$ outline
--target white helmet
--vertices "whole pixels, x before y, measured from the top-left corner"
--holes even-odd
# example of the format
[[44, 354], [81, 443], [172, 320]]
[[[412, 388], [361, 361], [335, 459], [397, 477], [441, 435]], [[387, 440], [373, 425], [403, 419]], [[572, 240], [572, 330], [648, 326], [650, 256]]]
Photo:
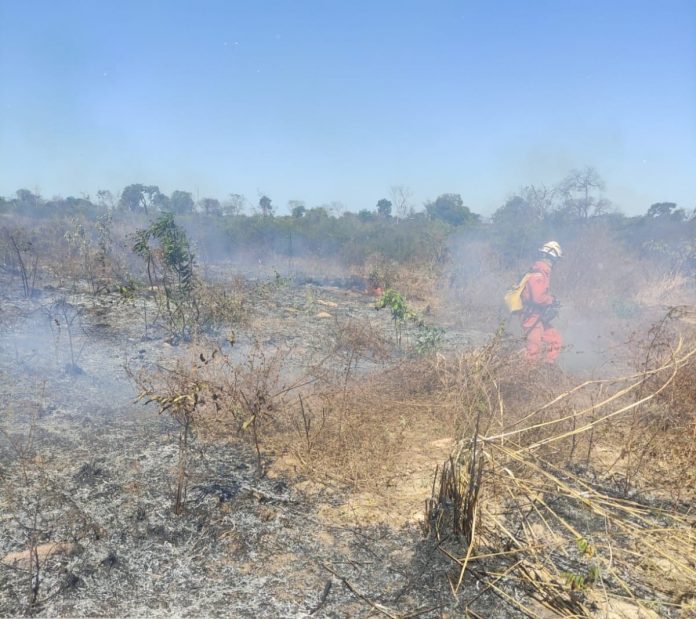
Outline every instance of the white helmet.
[[557, 259], [562, 258], [562, 251], [561, 247], [558, 242], [554, 241], [549, 241], [543, 245], [539, 248], [539, 252], [547, 255], [553, 259]]

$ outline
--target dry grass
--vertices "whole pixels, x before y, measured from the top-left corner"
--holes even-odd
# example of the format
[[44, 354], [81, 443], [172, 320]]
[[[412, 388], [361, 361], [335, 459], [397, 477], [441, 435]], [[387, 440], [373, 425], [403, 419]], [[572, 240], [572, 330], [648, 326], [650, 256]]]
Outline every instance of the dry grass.
[[248, 295], [243, 281], [239, 278], [230, 285], [212, 284], [204, 280], [198, 282], [195, 292], [200, 307], [199, 330], [228, 330], [248, 323], [250, 315]]
[[658, 273], [647, 276], [647, 282], [636, 296], [634, 302], [644, 304], [650, 306], [663, 307], [669, 305], [677, 305], [692, 300], [692, 280], [686, 274], [678, 271]]
[[476, 578], [482, 591], [494, 591], [507, 605], [535, 617], [541, 612], [529, 606], [530, 599], [561, 616], [590, 616], [628, 605], [632, 612], [671, 614], [692, 607], [696, 578], [696, 520], [686, 506], [693, 500], [695, 404], [692, 386], [696, 370], [696, 339], [678, 335], [668, 320], [650, 333], [634, 374], [577, 383], [557, 369], [521, 364], [499, 334], [485, 347], [455, 354], [389, 361], [384, 344], [366, 326], [348, 322], [337, 328], [320, 363], [298, 369], [285, 354], [254, 350], [245, 363], [235, 365], [218, 350], [166, 374], [173, 383], [151, 383], [143, 392], [159, 403], [183, 402], [196, 407], [199, 435], [224, 436], [240, 432], [250, 437], [258, 450], [260, 470], [264, 454], [293, 454], [304, 475], [341, 483], [348, 493], [368, 489], [379, 494], [398, 481], [416, 439], [423, 445], [444, 437], [454, 437], [456, 447], [445, 466], [437, 471], [432, 497], [427, 501], [426, 521], [439, 549], [452, 560], [451, 588], [463, 607], [475, 617], [477, 595], [462, 599], [466, 579]]
[[[501, 404], [492, 373], [501, 372], [503, 363], [496, 352], [498, 345], [497, 339], [489, 347], [449, 357], [438, 354], [417, 358], [403, 358], [399, 362], [368, 373], [354, 372], [349, 378], [340, 372], [317, 385], [290, 409], [295, 438], [286, 445], [312, 475], [339, 479], [351, 485], [377, 487], [398, 475], [404, 460], [404, 453], [415, 436], [420, 445], [445, 437], [460, 436], [469, 431], [477, 412]], [[485, 418], [486, 428], [500, 420]], [[354, 350], [360, 340], [354, 340], [349, 350]], [[348, 367], [357, 354], [348, 359]]]
[[[666, 495], [676, 501], [684, 500], [696, 485], [696, 471], [693, 465], [696, 459], [696, 393], [693, 387], [696, 374], [696, 359], [689, 357], [682, 362], [674, 342], [685, 349], [696, 344], [693, 325], [683, 319], [691, 316], [691, 311], [684, 308], [673, 308], [651, 328], [646, 339], [637, 346], [635, 365], [645, 378], [645, 383], [636, 391], [636, 398], [642, 399], [645, 393], [656, 392], [656, 396], [634, 408], [628, 418], [612, 426], [603, 437], [604, 443], [622, 445], [621, 449], [611, 464], [612, 469], [623, 476], [623, 485], [626, 492], [633, 486], [649, 488], [660, 496]], [[660, 385], [660, 373], [655, 370], [669, 361], [678, 365], [668, 385]], [[687, 334], [682, 342], [680, 333]]]
[[[667, 504], [655, 490], [665, 491], [662, 477], [657, 481], [649, 461], [668, 457], [684, 488], [693, 477], [693, 442], [694, 414], [692, 386], [696, 361], [696, 342], [678, 339], [664, 352], [652, 337], [652, 361], [635, 374], [610, 381], [588, 381], [569, 389], [494, 432], [476, 430], [461, 442], [446, 467], [447, 475], [438, 473], [425, 516], [442, 549], [458, 568], [450, 583], [456, 595], [466, 575], [478, 579], [485, 590], [492, 588], [510, 605], [521, 610], [523, 606], [508, 590], [512, 582], [547, 608], [562, 616], [590, 616], [628, 603], [633, 614], [667, 613], [692, 608], [696, 579], [696, 539], [693, 534], [694, 513], [679, 504]], [[617, 484], [611, 466], [593, 454], [604, 453], [622, 443], [621, 457], [630, 460]], [[463, 601], [464, 609], [475, 608], [475, 598]], [[483, 415], [496, 418], [497, 408], [489, 408]], [[627, 496], [629, 471], [634, 494]], [[678, 423], [663, 423], [667, 413]], [[643, 492], [649, 487], [652, 498]]]

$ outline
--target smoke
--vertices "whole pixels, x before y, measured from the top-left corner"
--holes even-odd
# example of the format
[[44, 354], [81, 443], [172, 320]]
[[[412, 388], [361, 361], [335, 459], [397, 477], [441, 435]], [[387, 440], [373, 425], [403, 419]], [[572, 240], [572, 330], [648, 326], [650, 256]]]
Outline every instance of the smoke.
[[133, 346], [134, 342], [125, 341], [118, 345], [101, 335], [99, 331], [106, 330], [85, 313], [84, 308], [61, 297], [53, 300], [44, 297], [31, 305], [38, 305], [25, 316], [4, 323], [0, 342], [0, 362], [6, 380], [17, 398], [20, 394], [43, 405], [50, 401], [52, 408], [61, 407], [76, 411], [107, 409], [117, 410], [132, 403], [134, 394], [123, 369], [124, 364], [139, 358], [138, 346]]

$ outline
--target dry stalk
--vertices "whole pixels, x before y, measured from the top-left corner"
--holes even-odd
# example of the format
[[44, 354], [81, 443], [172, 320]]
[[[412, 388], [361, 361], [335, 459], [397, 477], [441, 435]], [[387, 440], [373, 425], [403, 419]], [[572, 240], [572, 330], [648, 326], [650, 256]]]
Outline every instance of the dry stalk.
[[[588, 381], [553, 398], [498, 432], [461, 444], [457, 453], [442, 468], [438, 467], [430, 501], [426, 504], [426, 521], [444, 553], [459, 567], [459, 579], [450, 582], [454, 595], [463, 595], [461, 587], [466, 570], [516, 608], [516, 601], [506, 588], [515, 582], [546, 607], [563, 616], [591, 616], [599, 587], [609, 610], [613, 599], [629, 600], [639, 609], [647, 610], [661, 604], [668, 608], [683, 605], [696, 587], [696, 538], [693, 534], [695, 516], [658, 508], [646, 502], [616, 497], [570, 471], [564, 450], [542, 452], [541, 448], [557, 444], [571, 450], [577, 438], [591, 434], [590, 449], [595, 440], [594, 429], [632, 418], [632, 413], [650, 402], [660, 402], [696, 358], [696, 348], [686, 349], [681, 338], [667, 360], [638, 374], [610, 381]], [[478, 459], [487, 463], [475, 485], [486, 490], [475, 497], [478, 521], [486, 524], [476, 528], [477, 552], [473, 552], [473, 531], [462, 537], [460, 522], [471, 522], [461, 518], [471, 486], [461, 480], [473, 480], [471, 463]], [[588, 407], [570, 408], [568, 413], [558, 418], [528, 423], [537, 417], [591, 388], [597, 388]], [[586, 422], [564, 430], [563, 426], [585, 416], [592, 416]], [[466, 473], [454, 470], [457, 461], [466, 463]], [[497, 417], [486, 399], [485, 416]], [[467, 609], [478, 597], [461, 600]], [[449, 509], [456, 518], [444, 518], [444, 514]], [[619, 386], [614, 392], [606, 392], [611, 384]], [[660, 581], [660, 574], [670, 576]]]

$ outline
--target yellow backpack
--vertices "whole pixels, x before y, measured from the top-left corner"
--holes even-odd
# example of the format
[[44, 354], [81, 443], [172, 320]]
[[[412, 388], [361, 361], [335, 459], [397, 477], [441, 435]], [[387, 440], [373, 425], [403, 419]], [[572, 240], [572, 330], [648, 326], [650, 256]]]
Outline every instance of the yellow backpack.
[[528, 280], [532, 273], [525, 274], [518, 284], [509, 289], [504, 296], [504, 301], [510, 313], [516, 313], [521, 311], [523, 307], [522, 293]]

